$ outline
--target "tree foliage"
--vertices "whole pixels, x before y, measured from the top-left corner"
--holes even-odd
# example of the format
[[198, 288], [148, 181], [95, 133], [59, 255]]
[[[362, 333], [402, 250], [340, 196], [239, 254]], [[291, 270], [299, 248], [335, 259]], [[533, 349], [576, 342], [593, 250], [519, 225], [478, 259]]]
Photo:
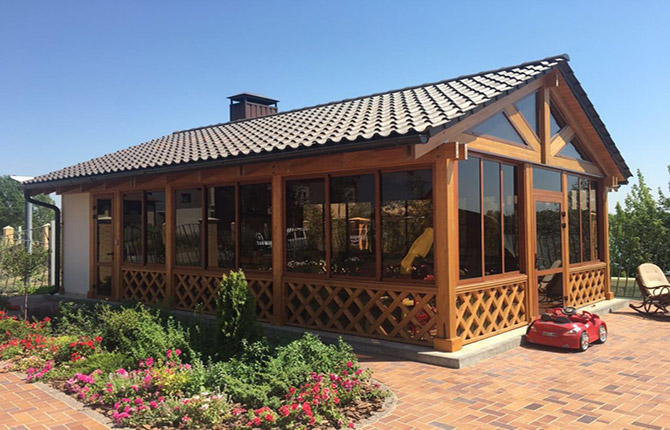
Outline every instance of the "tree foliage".
[[[7, 226], [11, 226], [15, 228], [19, 226], [25, 227], [25, 202], [23, 193], [18, 182], [12, 179], [8, 175], [0, 176], [0, 228]], [[33, 226], [38, 227], [50, 222], [54, 219], [54, 214], [52, 210], [44, 207], [33, 205]], [[41, 195], [35, 198], [46, 203], [54, 204], [54, 202], [49, 196]]]
[[654, 198], [652, 191], [645, 181], [642, 174], [638, 169], [637, 174], [637, 183], [632, 185], [623, 205], [617, 204], [615, 208], [615, 213], [610, 215], [610, 251], [613, 276], [634, 276], [636, 267], [645, 262], [651, 262], [666, 270], [670, 270], [670, 199], [660, 189], [658, 199]]
[[27, 319], [28, 309], [28, 295], [34, 291], [38, 287], [31, 284], [31, 278], [38, 275], [42, 272], [47, 260], [49, 256], [48, 250], [38, 246], [33, 248], [31, 253], [22, 245], [16, 245], [3, 252], [0, 261], [0, 265], [3, 271], [11, 277], [17, 277], [20, 281], [21, 287], [21, 291], [24, 297], [24, 318]]

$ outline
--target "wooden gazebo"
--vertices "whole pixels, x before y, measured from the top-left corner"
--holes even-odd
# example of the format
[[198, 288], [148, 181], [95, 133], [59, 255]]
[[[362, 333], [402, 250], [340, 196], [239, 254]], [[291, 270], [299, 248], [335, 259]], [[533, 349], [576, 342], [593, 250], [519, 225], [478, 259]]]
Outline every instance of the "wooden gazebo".
[[607, 213], [607, 193], [631, 176], [628, 168], [563, 55], [435, 83], [279, 113], [276, 100], [246, 93], [231, 98], [235, 121], [182, 131], [35, 178], [23, 186], [31, 194], [57, 192], [63, 195], [64, 285], [65, 294], [162, 304], [212, 313], [214, 292], [224, 271], [243, 268], [257, 302], [257, 318], [267, 322], [434, 346], [437, 350], [454, 351], [466, 344], [525, 325], [544, 307], [559, 305], [581, 306], [612, 297], [610, 289]]

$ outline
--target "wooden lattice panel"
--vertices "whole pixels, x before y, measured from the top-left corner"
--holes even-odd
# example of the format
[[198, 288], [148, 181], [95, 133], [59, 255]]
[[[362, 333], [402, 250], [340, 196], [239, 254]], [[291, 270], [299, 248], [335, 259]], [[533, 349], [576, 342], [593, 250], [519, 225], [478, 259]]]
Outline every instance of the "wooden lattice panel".
[[437, 313], [435, 306], [435, 290], [431, 288], [407, 288], [384, 285], [356, 285], [307, 281], [289, 281], [285, 283], [287, 297], [286, 302], [287, 324], [316, 329], [403, 341], [412, 343], [431, 344], [436, 333]]
[[[192, 273], [176, 273], [174, 280], [174, 289], [177, 308], [189, 310], [193, 310], [197, 309], [206, 313], [215, 313], [215, 295], [221, 280], [220, 276]], [[273, 313], [273, 299], [272, 280], [269, 278], [252, 276], [247, 275], [247, 280], [249, 288], [256, 302], [256, 315], [259, 320], [269, 321]]]
[[571, 270], [569, 275], [568, 296], [566, 306], [580, 307], [606, 299], [605, 284], [605, 279], [606, 267], [603, 263], [598, 265], [585, 268], [580, 268]]
[[470, 286], [457, 292], [456, 301], [456, 313], [457, 335], [463, 339], [463, 343], [469, 343], [485, 337], [521, 326], [529, 322], [526, 307], [527, 279], [519, 279], [513, 281], [494, 285]]
[[122, 269], [122, 299], [128, 301], [139, 301], [148, 304], [152, 304], [163, 303], [167, 296], [166, 278], [165, 272], [130, 269]]

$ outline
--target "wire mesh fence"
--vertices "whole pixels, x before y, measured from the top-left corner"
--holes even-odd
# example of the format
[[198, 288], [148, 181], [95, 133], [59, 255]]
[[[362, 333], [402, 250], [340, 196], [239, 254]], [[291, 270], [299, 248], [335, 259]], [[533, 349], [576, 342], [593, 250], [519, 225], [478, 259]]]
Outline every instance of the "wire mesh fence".
[[3, 234], [0, 238], [0, 294], [5, 295], [12, 295], [21, 292], [23, 286], [21, 277], [12, 275], [6, 263], [10, 254], [17, 251], [21, 248], [25, 248], [29, 244], [34, 249], [42, 248], [47, 251], [44, 260], [36, 274], [30, 278], [29, 289], [36, 289], [50, 284], [50, 267], [51, 263], [50, 252], [50, 247], [51, 225], [47, 225], [31, 229], [27, 239], [25, 230], [20, 228], [4, 227]]

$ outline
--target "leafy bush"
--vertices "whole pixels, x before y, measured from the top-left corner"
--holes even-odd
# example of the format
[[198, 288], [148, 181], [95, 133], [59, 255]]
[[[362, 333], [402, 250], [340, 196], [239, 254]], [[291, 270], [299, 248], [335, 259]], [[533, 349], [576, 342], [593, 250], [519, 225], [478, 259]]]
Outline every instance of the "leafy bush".
[[124, 354], [120, 353], [100, 352], [90, 356], [85, 359], [74, 362], [65, 363], [61, 364], [46, 374], [44, 379], [49, 380], [58, 380], [67, 379], [76, 373], [89, 374], [97, 370], [101, 370], [103, 374], [107, 374], [112, 373], [119, 369], [126, 368], [136, 364]]
[[216, 309], [219, 356], [224, 359], [240, 350], [243, 340], [252, 341], [256, 340], [260, 334], [260, 327], [256, 319], [256, 308], [254, 299], [250, 292], [243, 271], [239, 270], [223, 276], [216, 297]]
[[101, 335], [104, 322], [101, 318], [104, 309], [110, 306], [103, 304], [98, 304], [94, 306], [69, 302], [61, 302], [59, 306], [58, 316], [55, 320], [55, 330], [61, 334], [79, 336], [96, 336]]
[[290, 387], [302, 385], [309, 380], [312, 373], [338, 373], [346, 368], [346, 363], [356, 361], [352, 348], [340, 339], [337, 345], [327, 345], [321, 342], [318, 337], [306, 333], [302, 338], [273, 349], [264, 342], [259, 341], [251, 344], [244, 342], [242, 351], [235, 357], [226, 362], [215, 363], [209, 366], [205, 383], [206, 386], [224, 388], [234, 401], [256, 408], [266, 405], [274, 408], [278, 407], [284, 395]]
[[189, 344], [189, 334], [172, 316], [162, 319], [157, 311], [150, 310], [140, 304], [132, 308], [122, 308], [114, 310], [107, 306], [99, 307], [101, 325], [102, 346], [107, 350], [125, 353], [128, 357], [137, 362], [148, 357], [159, 358], [164, 356], [166, 350], [173, 349], [179, 349], [184, 352], [186, 357], [191, 357], [195, 355]]

